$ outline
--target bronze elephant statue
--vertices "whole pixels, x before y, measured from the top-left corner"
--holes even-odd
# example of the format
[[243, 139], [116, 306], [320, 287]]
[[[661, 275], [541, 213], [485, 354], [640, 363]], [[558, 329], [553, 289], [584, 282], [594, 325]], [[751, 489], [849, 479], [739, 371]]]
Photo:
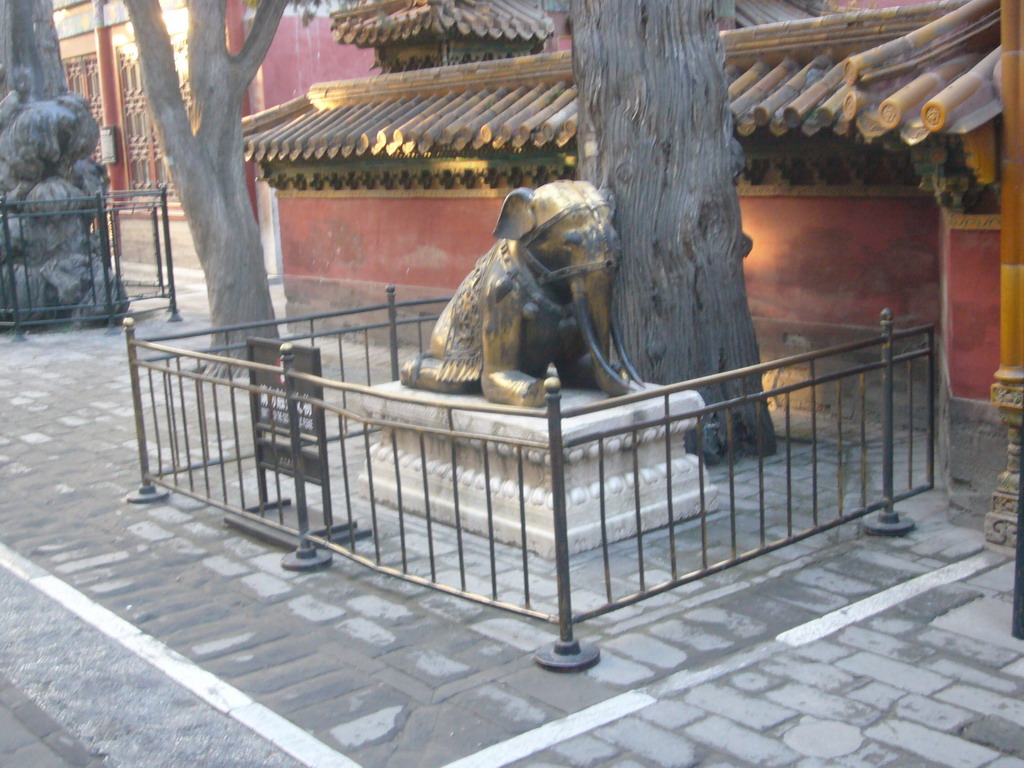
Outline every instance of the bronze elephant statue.
[[[516, 188], [506, 197], [495, 229], [496, 245], [476, 263], [440, 316], [431, 335], [429, 350], [402, 365], [401, 382], [407, 386], [448, 394], [481, 392], [491, 402], [523, 406], [538, 406], [544, 403], [544, 380], [552, 363], [565, 387], [597, 388], [610, 396], [623, 395], [643, 384], [620, 347], [612, 322], [612, 286], [617, 256], [617, 240], [611, 224], [611, 205], [589, 182], [558, 181], [534, 189]], [[619, 362], [611, 362], [613, 345]]]

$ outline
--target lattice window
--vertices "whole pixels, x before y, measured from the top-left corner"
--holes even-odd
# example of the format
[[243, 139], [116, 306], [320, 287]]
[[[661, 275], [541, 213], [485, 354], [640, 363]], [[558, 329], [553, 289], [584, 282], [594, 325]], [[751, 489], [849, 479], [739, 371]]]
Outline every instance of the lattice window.
[[[98, 61], [95, 54], [89, 54], [68, 59], [63, 62], [69, 90], [82, 96], [88, 104], [90, 110], [98, 125], [103, 125], [103, 108], [100, 90], [100, 83]], [[98, 157], [98, 146], [94, 157]]]
[[[161, 184], [166, 184], [173, 195], [173, 186], [167, 173], [143, 89], [141, 70], [136, 45], [125, 45], [118, 49], [124, 142], [129, 182], [131, 189], [153, 188]], [[187, 109], [192, 110], [192, 97], [188, 82], [187, 55], [187, 40], [183, 36], [173, 41], [175, 60], [179, 74], [181, 93]]]

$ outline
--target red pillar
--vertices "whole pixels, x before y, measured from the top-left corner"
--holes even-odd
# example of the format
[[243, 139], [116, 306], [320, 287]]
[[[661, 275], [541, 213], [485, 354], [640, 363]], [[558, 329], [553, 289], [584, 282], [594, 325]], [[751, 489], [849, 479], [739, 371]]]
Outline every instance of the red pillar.
[[[99, 76], [100, 93], [103, 111], [103, 122], [105, 126], [117, 126], [118, 163], [107, 165], [112, 190], [126, 190], [128, 185], [123, 138], [123, 127], [121, 123], [120, 95], [117, 83], [117, 72], [110, 28], [102, 25], [102, 18], [99, 18], [94, 32]], [[102, 4], [97, 12], [102, 14]]]
[[1019, 478], [1024, 392], [1024, 134], [1024, 116], [1022, 26], [1024, 19], [1021, 0], [1003, 0], [1001, 10], [1003, 125], [1002, 135], [1001, 188], [1002, 233], [1001, 244], [1001, 332], [1000, 363], [992, 389], [992, 400], [999, 408], [1009, 436], [1007, 469], [1000, 476], [993, 497], [993, 507], [985, 521], [986, 539], [990, 546], [1014, 546], [1018, 525]]

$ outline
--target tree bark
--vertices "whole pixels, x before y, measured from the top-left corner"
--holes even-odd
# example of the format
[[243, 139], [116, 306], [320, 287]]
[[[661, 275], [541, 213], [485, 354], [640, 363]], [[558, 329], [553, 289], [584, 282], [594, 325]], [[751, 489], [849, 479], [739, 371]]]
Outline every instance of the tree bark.
[[[626, 348], [643, 378], [665, 384], [724, 372], [759, 362], [759, 352], [746, 296], [742, 262], [751, 244], [743, 233], [734, 181], [741, 152], [733, 137], [724, 72], [724, 55], [711, 0], [572, 0], [574, 74], [579, 93], [580, 128], [578, 138], [581, 177], [612, 193], [622, 252], [616, 285], [616, 309]], [[714, 403], [761, 389], [757, 377], [704, 390], [705, 399]], [[740, 443], [755, 443], [757, 414], [748, 406], [734, 425]], [[762, 451], [774, 451], [774, 437], [766, 411], [762, 415]]]
[[35, 100], [52, 99], [67, 91], [66, 80], [59, 53], [59, 42], [53, 20], [53, 9], [51, 0], [0, 0], [0, 18], [4, 22], [0, 27], [0, 97], [15, 88], [15, 80], [20, 77], [23, 90]]
[[[212, 322], [216, 328], [274, 318], [257, 222], [246, 189], [240, 109], [247, 87], [266, 53], [286, 4], [285, 0], [261, 0], [241, 52], [233, 55], [228, 48], [225, 21], [225, 0], [189, 3], [189, 78], [194, 106], [189, 114], [181, 97], [172, 48], [157, 0], [126, 0], [139, 49], [144, 88], [150, 105], [157, 135], [180, 199], [206, 279]], [[254, 335], [277, 335], [273, 325], [250, 331], [223, 335], [220, 341], [233, 343]]]

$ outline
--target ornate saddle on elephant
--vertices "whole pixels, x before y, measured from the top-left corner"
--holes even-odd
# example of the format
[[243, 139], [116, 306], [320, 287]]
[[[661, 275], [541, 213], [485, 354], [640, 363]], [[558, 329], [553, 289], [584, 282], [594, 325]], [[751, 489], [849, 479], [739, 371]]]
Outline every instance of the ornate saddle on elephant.
[[[641, 381], [621, 350], [612, 324], [612, 287], [618, 246], [611, 222], [611, 206], [589, 182], [557, 181], [536, 189], [516, 188], [505, 200], [494, 233], [500, 241], [478, 261], [441, 314], [432, 333], [428, 351], [407, 362], [401, 369], [401, 382], [407, 386], [443, 393], [481, 392], [492, 402], [536, 407], [544, 402], [543, 380], [552, 363], [566, 387], [598, 388], [611, 396], [625, 394]], [[612, 364], [610, 352], [614, 343], [619, 362]]]

